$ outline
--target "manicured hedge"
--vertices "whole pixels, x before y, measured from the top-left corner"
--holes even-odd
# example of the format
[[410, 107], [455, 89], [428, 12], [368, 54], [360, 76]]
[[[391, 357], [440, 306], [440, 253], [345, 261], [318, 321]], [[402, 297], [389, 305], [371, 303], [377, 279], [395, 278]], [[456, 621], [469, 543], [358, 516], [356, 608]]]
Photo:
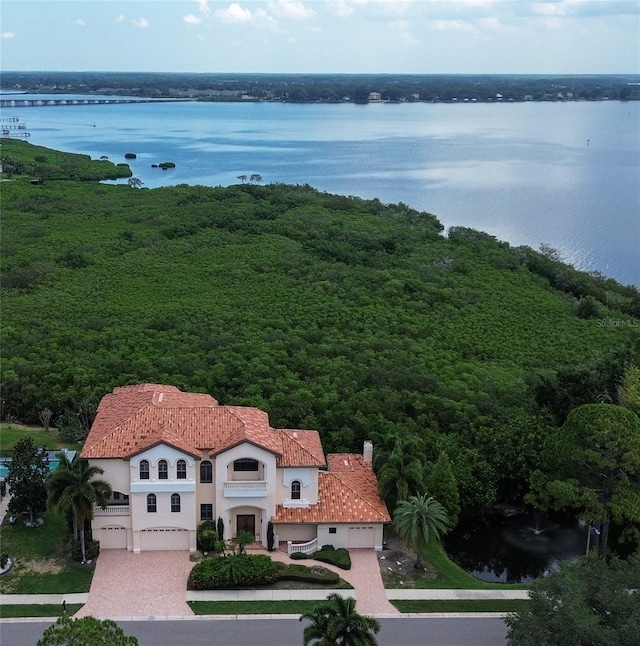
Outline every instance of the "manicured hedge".
[[289, 564], [279, 578], [281, 580], [289, 580], [302, 581], [312, 583], [318, 583], [334, 585], [338, 583], [340, 579], [338, 574], [321, 566], [315, 566], [309, 567], [298, 564]]
[[269, 556], [263, 555], [236, 554], [204, 559], [193, 567], [188, 580], [188, 588], [198, 590], [238, 588], [260, 586], [275, 582], [285, 568], [284, 564], [273, 562]]
[[318, 551], [313, 554], [313, 559], [332, 564], [346, 570], [351, 569], [351, 560], [347, 549], [343, 548], [339, 548], [334, 550], [324, 549]]

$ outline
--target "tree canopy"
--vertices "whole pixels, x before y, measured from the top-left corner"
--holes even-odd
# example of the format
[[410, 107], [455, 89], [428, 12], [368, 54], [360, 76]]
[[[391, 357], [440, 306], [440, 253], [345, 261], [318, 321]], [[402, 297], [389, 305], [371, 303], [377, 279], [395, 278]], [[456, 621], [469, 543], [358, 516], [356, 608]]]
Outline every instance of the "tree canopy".
[[532, 477], [532, 492], [531, 500], [545, 508], [572, 508], [580, 510], [587, 521], [600, 521], [602, 525], [600, 545], [602, 555], [606, 553], [610, 520], [620, 524], [624, 521], [640, 522], [640, 418], [631, 411], [623, 407], [609, 404], [586, 404], [573, 410], [562, 427], [548, 439], [543, 456], [543, 469], [535, 472]]
[[626, 562], [614, 559], [609, 563], [593, 555], [579, 559], [575, 562], [565, 561], [558, 570], [532, 583], [529, 594], [530, 601], [522, 611], [507, 617], [506, 621], [508, 628], [507, 643], [511, 646], [584, 646], [636, 646], [640, 632], [640, 594], [637, 589], [640, 578], [640, 558], [637, 553]]
[[307, 620], [311, 622], [303, 629], [303, 646], [377, 646], [377, 641], [374, 635], [380, 631], [380, 624], [375, 618], [362, 615], [356, 612], [356, 600], [352, 597], [343, 597], [335, 592], [328, 595], [326, 601], [319, 604], [310, 612], [301, 615], [300, 621]]
[[6, 481], [12, 496], [9, 502], [9, 510], [13, 515], [29, 510], [30, 522], [34, 522], [36, 514], [42, 512], [46, 507], [46, 493], [45, 482], [50, 472], [47, 453], [44, 447], [36, 447], [31, 437], [24, 437], [15, 444], [12, 460], [8, 464], [8, 473]]
[[[172, 384], [191, 392], [208, 392], [223, 404], [256, 406], [268, 412], [274, 428], [317, 428], [327, 451], [361, 452], [364, 440], [373, 438], [376, 473], [386, 468], [389, 503], [418, 491], [418, 461], [434, 464], [443, 451], [448, 456], [459, 494], [461, 517], [490, 511], [497, 501], [523, 496], [545, 439], [573, 408], [603, 396], [615, 402], [626, 366], [640, 363], [640, 329], [633, 325], [601, 326], [579, 315], [579, 300], [589, 296], [596, 300], [601, 316], [627, 323], [640, 315], [639, 291], [603, 277], [586, 274], [528, 247], [513, 247], [486, 234], [463, 227], [444, 228], [434, 215], [397, 204], [324, 193], [306, 185], [260, 184], [249, 180], [229, 187], [177, 186], [149, 190], [97, 183], [114, 170], [108, 161], [61, 153], [19, 141], [2, 140], [2, 157], [28, 168], [35, 163], [50, 169], [45, 182], [35, 185], [17, 172], [2, 185], [1, 290], [3, 314], [0, 324], [3, 360], [0, 369], [3, 418], [38, 424], [38, 411], [52, 410], [51, 424], [71, 440], [81, 439], [88, 430], [100, 398], [117, 386], [145, 382]], [[402, 465], [392, 451], [401, 436], [417, 442], [418, 452]], [[405, 468], [403, 490], [393, 492], [392, 472]]]
[[112, 620], [100, 620], [90, 616], [77, 619], [73, 619], [65, 615], [59, 618], [56, 623], [47, 628], [40, 640], [37, 642], [37, 646], [138, 646], [139, 642], [136, 637], [126, 635], [120, 626]]

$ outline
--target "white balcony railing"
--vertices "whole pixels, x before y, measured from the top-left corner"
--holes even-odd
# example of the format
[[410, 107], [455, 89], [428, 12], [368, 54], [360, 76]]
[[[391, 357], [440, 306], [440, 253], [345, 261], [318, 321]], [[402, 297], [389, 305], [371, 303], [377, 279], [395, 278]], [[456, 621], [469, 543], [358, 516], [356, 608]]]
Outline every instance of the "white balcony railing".
[[224, 497], [267, 497], [267, 481], [225, 481], [224, 486]]
[[310, 554], [318, 550], [318, 539], [316, 538], [308, 542], [304, 543], [297, 543], [295, 544], [291, 541], [287, 541], [287, 549], [288, 555], [295, 553], [302, 552], [308, 554]]
[[94, 514], [96, 516], [130, 516], [130, 505], [111, 505], [103, 509], [99, 507], [95, 507]]

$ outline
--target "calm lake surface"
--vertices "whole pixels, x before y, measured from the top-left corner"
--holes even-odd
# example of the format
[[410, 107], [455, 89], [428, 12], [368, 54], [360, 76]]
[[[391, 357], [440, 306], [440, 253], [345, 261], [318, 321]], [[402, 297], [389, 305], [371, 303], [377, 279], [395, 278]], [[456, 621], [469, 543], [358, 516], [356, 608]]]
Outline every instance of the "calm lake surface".
[[[640, 102], [603, 102], [547, 103], [373, 104], [187, 103], [11, 108], [2, 110], [2, 117], [16, 116], [27, 125], [31, 143], [124, 163], [124, 153], [135, 152], [138, 158], [127, 163], [146, 188], [183, 183], [214, 186], [238, 183], [238, 175], [261, 174], [264, 183], [307, 183], [326, 192], [380, 199], [384, 203], [403, 202], [415, 208], [435, 214], [446, 227], [461, 225], [485, 231], [514, 245], [537, 247], [544, 242], [559, 250], [565, 260], [584, 270], [601, 272], [625, 284], [640, 285]], [[165, 171], [150, 166], [165, 161], [176, 162], [176, 168]]]

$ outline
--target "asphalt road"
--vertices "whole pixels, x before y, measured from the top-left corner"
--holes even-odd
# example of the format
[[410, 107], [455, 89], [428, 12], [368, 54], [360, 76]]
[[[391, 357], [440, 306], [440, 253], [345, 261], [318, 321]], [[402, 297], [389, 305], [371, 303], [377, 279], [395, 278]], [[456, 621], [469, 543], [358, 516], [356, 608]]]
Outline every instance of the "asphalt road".
[[[137, 636], [141, 646], [243, 646], [250, 643], [262, 646], [301, 646], [304, 624], [295, 619], [264, 619], [218, 620], [205, 619], [182, 621], [143, 621], [119, 622], [126, 634]], [[506, 627], [500, 618], [392, 618], [381, 620], [382, 628], [378, 636], [379, 646], [489, 646], [505, 644]], [[48, 624], [40, 622], [34, 623], [4, 623], [0, 623], [0, 643], [4, 646], [35, 646]]]

